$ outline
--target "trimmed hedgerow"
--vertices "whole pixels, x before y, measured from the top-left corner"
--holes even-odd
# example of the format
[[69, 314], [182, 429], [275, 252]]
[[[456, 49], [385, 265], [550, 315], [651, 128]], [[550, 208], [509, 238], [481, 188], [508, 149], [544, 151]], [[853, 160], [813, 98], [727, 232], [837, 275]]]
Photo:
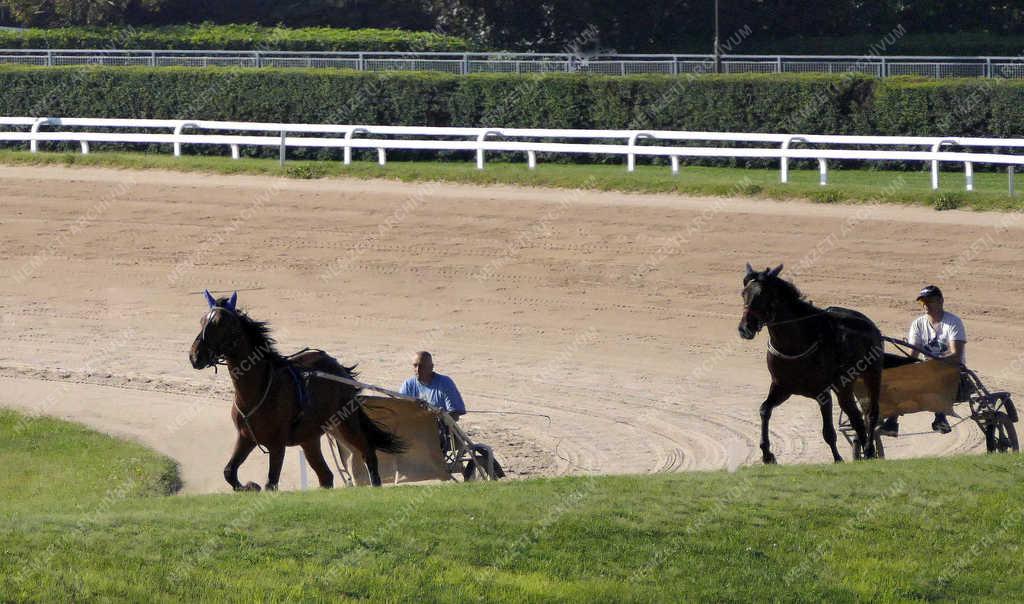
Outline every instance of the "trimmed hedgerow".
[[1024, 82], [1005, 80], [881, 80], [847, 75], [732, 75], [691, 77], [654, 75], [621, 77], [572, 74], [481, 74], [466, 76], [419, 72], [369, 73], [342, 70], [102, 67], [0, 67], [0, 115], [199, 119], [249, 121], [410, 125], [575, 128], [608, 128], [803, 133], [1024, 137]]
[[105, 49], [198, 50], [332, 51], [463, 51], [468, 49], [467, 41], [459, 38], [430, 32], [408, 31], [393, 29], [343, 29], [324, 27], [290, 28], [240, 24], [222, 25], [202, 24], [143, 28], [112, 26], [99, 27], [33, 28], [21, 30], [0, 30], [0, 48], [27, 49]]

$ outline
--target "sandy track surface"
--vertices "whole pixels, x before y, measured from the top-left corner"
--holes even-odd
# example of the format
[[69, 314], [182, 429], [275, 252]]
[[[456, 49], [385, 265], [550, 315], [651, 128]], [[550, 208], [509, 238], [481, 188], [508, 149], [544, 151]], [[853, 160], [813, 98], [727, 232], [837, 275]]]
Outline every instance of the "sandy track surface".
[[[889, 334], [902, 335], [917, 311], [912, 295], [927, 281], [943, 285], [949, 309], [963, 316], [969, 331], [969, 362], [998, 388], [1022, 392], [1024, 326], [1013, 309], [1024, 295], [1024, 282], [1017, 275], [1024, 252], [1024, 221], [1018, 216], [879, 206], [830, 206], [765, 201], [343, 180], [311, 181], [88, 169], [2, 167], [0, 171], [0, 279], [0, 404], [76, 420], [153, 446], [180, 461], [187, 492], [226, 490], [220, 473], [233, 441], [227, 375], [192, 371], [185, 358], [204, 309], [200, 290], [240, 290], [241, 303], [254, 317], [271, 321], [283, 352], [316, 345], [360, 366], [364, 380], [395, 388], [410, 373], [413, 350], [434, 350], [438, 370], [455, 378], [474, 413], [464, 421], [478, 439], [493, 445], [514, 476], [719, 469], [757, 461], [758, 408], [768, 385], [763, 335], [751, 343], [737, 338], [743, 264], [787, 263], [787, 273], [819, 305], [845, 305], [867, 312]], [[775, 413], [772, 436], [780, 463], [827, 462], [815, 403], [794, 397]], [[886, 441], [893, 458], [982, 450], [981, 434], [968, 422], [947, 436], [927, 434]], [[256, 453], [242, 469], [243, 480], [265, 480], [266, 459]], [[282, 485], [297, 483], [297, 450], [290, 450]], [[927, 428], [928, 417], [904, 418], [906, 433]]]

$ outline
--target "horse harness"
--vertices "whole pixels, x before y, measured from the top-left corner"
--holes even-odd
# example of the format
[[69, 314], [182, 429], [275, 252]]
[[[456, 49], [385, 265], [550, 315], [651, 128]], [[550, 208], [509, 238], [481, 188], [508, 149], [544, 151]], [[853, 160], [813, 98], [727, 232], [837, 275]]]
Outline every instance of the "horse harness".
[[[767, 349], [770, 354], [776, 357], [786, 360], [798, 360], [813, 354], [819, 347], [820, 343], [820, 339], [815, 340], [809, 347], [802, 352], [794, 355], [783, 353], [773, 346], [770, 335], [769, 334]], [[828, 307], [818, 312], [796, 318], [779, 321], [764, 321], [765, 327], [770, 327], [783, 324], [799, 322], [816, 317], [833, 313], [835, 311], [834, 307]], [[857, 335], [864, 337], [864, 335], [850, 328], [840, 324], [835, 326], [837, 330], [843, 334], [843, 337], [850, 334]], [[753, 313], [756, 318], [763, 319], [760, 312], [748, 308], [747, 311]]]
[[[792, 319], [777, 321], [768, 321], [760, 312], [746, 306], [746, 311], [762, 321], [766, 327], [770, 327], [783, 324], [800, 322], [808, 319], [827, 314], [830, 309], [825, 309], [815, 313]], [[815, 352], [819, 347], [820, 341], [816, 340], [804, 351], [795, 355], [791, 355], [783, 353], [774, 347], [769, 333], [767, 346], [768, 352], [774, 356], [787, 360], [795, 360], [803, 358]]]

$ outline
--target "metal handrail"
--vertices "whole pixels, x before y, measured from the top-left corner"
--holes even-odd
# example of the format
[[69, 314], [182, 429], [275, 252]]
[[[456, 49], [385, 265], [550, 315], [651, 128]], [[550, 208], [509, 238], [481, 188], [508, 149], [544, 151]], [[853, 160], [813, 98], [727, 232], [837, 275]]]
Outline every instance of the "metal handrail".
[[[0, 63], [30, 63], [51, 66], [59, 64], [100, 63], [114, 59], [131, 60], [153, 66], [190, 65], [195, 62], [252, 68], [312, 66], [314, 61], [346, 61], [342, 67], [372, 72], [376, 68], [371, 61], [385, 61], [388, 70], [437, 70], [461, 74], [492, 71], [507, 71], [508, 63], [515, 61], [517, 70], [532, 63], [538, 68], [587, 73], [594, 70], [607, 75], [621, 75], [640, 72], [656, 72], [668, 74], [694, 73], [680, 68], [685, 64], [714, 62], [714, 55], [678, 53], [624, 53], [584, 55], [568, 53], [532, 53], [493, 51], [330, 51], [150, 49], [118, 49], [18, 48], [0, 50]], [[1024, 78], [1024, 55], [1004, 56], [876, 55], [854, 55], [732, 54], [721, 57], [724, 72], [735, 73], [750, 71], [768, 73], [799, 71], [845, 72], [866, 70], [880, 77], [889, 77], [894, 71], [925, 76], [949, 75], [983, 77], [993, 77], [999, 68], [1001, 77]], [[292, 62], [276, 65], [274, 59], [287, 59]], [[1008, 65], [1022, 68], [1007, 71]], [[318, 67], [339, 67], [335, 64]], [[696, 73], [707, 73], [711, 70], [701, 70]]]

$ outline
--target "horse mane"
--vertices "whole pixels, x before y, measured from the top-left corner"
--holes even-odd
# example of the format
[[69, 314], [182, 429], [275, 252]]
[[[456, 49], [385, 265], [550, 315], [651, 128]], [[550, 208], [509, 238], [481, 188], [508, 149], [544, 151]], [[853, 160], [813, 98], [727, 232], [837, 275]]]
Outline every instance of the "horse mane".
[[[290, 362], [287, 358], [278, 351], [276, 347], [277, 343], [271, 334], [271, 327], [269, 322], [256, 320], [247, 315], [243, 310], [235, 308], [235, 312], [239, 319], [243, 332], [252, 344], [254, 349], [262, 351], [265, 358], [276, 364]], [[346, 373], [354, 379], [358, 376], [357, 365], [346, 366], [323, 352], [323, 357], [329, 360], [332, 369]], [[217, 304], [223, 307], [226, 303], [227, 298], [217, 299]]]
[[[284, 358], [276, 348], [276, 341], [272, 336], [269, 322], [254, 320], [243, 311], [239, 309], [235, 309], [235, 313], [239, 319], [243, 331], [253, 348], [262, 352], [266, 359], [276, 362], [284, 361]], [[218, 300], [218, 305], [223, 305], [226, 299]]]
[[789, 302], [808, 312], [814, 312], [818, 310], [814, 304], [806, 299], [804, 294], [791, 282], [776, 276], [761, 280], [764, 283], [771, 283], [778, 288], [782, 296]]

